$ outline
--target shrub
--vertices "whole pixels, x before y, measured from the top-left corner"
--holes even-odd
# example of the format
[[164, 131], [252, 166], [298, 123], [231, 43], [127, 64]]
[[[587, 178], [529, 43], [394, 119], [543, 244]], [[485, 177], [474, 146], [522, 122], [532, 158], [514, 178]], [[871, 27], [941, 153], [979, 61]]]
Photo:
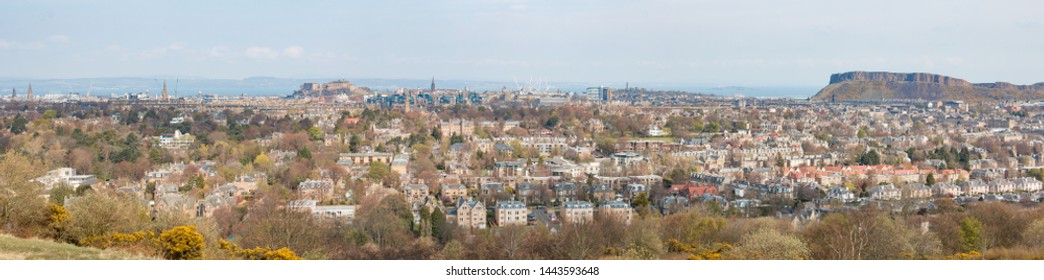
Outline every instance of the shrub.
[[202, 235], [197, 232], [195, 226], [178, 226], [161, 234], [159, 238], [159, 242], [163, 250], [165, 258], [175, 260], [188, 260], [201, 259], [203, 250], [205, 246]]
[[274, 250], [268, 247], [260, 248], [262, 247], [256, 247], [253, 249], [240, 249], [237, 244], [222, 240], [220, 242], [220, 247], [231, 255], [247, 260], [302, 260], [295, 252], [285, 247]]
[[67, 210], [61, 205], [50, 203], [49, 205], [48, 226], [51, 237], [61, 241], [64, 237], [65, 229], [70, 221], [70, 216]]

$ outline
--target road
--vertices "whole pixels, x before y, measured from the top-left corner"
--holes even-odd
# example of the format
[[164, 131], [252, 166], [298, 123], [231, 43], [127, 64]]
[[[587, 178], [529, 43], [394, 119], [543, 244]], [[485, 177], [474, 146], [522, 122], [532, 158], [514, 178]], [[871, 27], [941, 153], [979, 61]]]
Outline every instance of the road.
[[533, 208], [532, 212], [537, 220], [537, 222], [543, 224], [547, 225], [549, 222], [549, 217], [546, 208], [542, 207], [535, 207]]
[[561, 225], [560, 221], [551, 221], [549, 215], [548, 209], [544, 207], [534, 207], [531, 211], [534, 215], [536, 219], [536, 222], [544, 225], [548, 227], [549, 229], [556, 230], [560, 229]]

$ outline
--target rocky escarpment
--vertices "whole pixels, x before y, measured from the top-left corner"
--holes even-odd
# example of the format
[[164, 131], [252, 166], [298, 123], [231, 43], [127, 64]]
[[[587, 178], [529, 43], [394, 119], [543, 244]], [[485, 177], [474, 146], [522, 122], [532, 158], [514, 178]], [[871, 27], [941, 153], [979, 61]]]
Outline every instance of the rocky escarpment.
[[974, 84], [958, 78], [926, 73], [912, 73], [866, 72], [859, 71], [835, 74], [831, 75], [829, 84], [813, 97], [812, 100], [825, 101], [868, 100], [920, 99], [925, 100], [959, 100], [980, 102], [997, 101], [1032, 101], [1044, 99], [1044, 83], [1039, 83], [1032, 85], [1015, 85], [1003, 82]]

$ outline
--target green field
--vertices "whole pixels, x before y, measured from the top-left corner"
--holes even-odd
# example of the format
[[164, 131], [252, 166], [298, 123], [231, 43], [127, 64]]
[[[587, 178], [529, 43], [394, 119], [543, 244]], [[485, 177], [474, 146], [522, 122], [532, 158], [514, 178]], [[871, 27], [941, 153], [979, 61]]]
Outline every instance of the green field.
[[118, 260], [149, 259], [144, 257], [134, 255], [121, 252], [110, 251], [93, 248], [79, 247], [69, 244], [57, 243], [52, 241], [32, 239], [25, 239], [4, 235], [0, 235], [0, 260]]

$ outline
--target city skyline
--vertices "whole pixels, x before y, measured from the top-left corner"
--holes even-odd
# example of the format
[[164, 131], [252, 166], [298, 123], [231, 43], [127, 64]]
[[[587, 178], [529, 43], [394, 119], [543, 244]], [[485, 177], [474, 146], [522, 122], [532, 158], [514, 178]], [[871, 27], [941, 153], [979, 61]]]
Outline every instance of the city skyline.
[[837, 4], [826, 1], [733, 3], [652, 1], [636, 2], [457, 1], [390, 5], [383, 3], [326, 3], [311, 5], [272, 3], [253, 7], [244, 2], [208, 3], [136, 3], [132, 2], [74, 3], [56, 2], [8, 3], [11, 8], [0, 11], [0, 60], [0, 77], [39, 79], [170, 76], [233, 79], [261, 76], [293, 78], [350, 77], [381, 79], [428, 79], [506, 81], [514, 79], [599, 84], [678, 83], [747, 86], [825, 86], [829, 74], [855, 70], [935, 73], [978, 82], [1004, 81], [1021, 85], [1041, 82], [1029, 61], [1043, 60], [1044, 39], [1033, 36], [1043, 23], [1032, 14], [1043, 4], [1015, 1], [998, 4], [945, 2]]

